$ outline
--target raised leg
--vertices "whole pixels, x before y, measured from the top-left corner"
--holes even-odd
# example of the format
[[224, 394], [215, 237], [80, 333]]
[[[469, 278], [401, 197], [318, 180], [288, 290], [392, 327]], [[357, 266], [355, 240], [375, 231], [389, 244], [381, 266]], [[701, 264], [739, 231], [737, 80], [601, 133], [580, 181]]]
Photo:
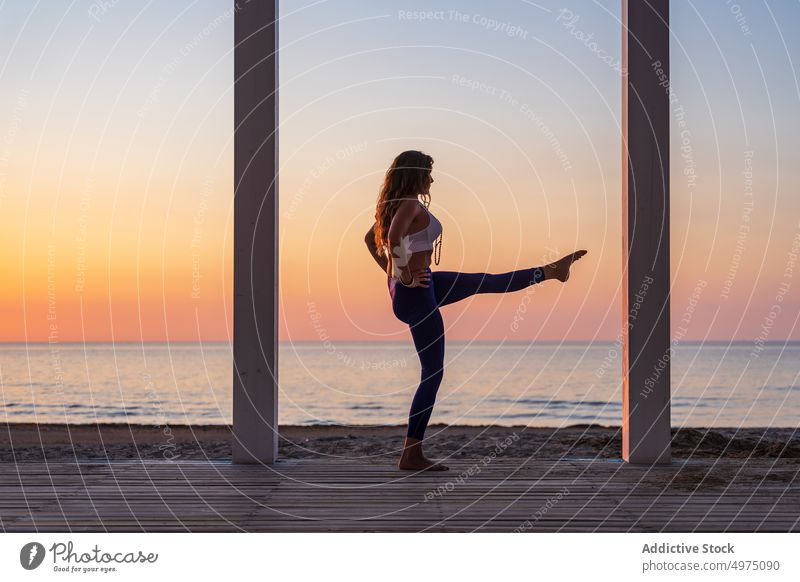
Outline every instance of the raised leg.
[[480, 293], [502, 293], [518, 291], [545, 280], [545, 273], [543, 267], [534, 267], [499, 274], [481, 273], [466, 273], [450, 271], [438, 271], [432, 272], [433, 287], [437, 305], [441, 307]]

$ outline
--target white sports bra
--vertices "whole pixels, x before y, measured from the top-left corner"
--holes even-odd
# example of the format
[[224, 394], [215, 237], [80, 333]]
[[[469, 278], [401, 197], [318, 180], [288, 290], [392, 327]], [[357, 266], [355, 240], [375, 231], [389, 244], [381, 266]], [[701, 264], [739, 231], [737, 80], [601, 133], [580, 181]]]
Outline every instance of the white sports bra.
[[442, 233], [442, 225], [434, 215], [423, 206], [428, 213], [429, 219], [429, 225], [421, 231], [408, 234], [410, 242], [409, 248], [411, 252], [425, 251], [432, 250], [436, 240]]
[[[438, 220], [425, 206], [420, 203], [428, 213], [429, 219], [429, 223], [427, 227], [420, 231], [408, 234], [405, 238], [407, 243], [407, 250], [411, 252], [428, 251], [433, 250], [435, 241], [439, 238], [442, 233], [442, 225]], [[388, 244], [383, 247], [388, 251]]]

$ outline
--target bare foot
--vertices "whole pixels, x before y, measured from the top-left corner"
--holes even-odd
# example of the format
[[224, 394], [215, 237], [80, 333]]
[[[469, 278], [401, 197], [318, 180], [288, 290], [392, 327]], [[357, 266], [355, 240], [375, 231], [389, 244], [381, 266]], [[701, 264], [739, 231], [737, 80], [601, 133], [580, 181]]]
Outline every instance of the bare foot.
[[400, 470], [418, 470], [445, 471], [450, 469], [445, 465], [428, 459], [422, 452], [422, 440], [410, 437], [406, 437], [403, 452], [397, 466]]
[[443, 471], [449, 470], [449, 467], [440, 463], [433, 461], [425, 457], [415, 459], [401, 459], [398, 463], [398, 469], [405, 470], [420, 470]]
[[573, 262], [583, 257], [588, 251], [584, 250], [580, 250], [566, 256], [551, 264], [544, 266], [545, 276], [545, 280], [550, 279], [557, 279], [563, 282], [568, 280], [570, 273], [570, 267]]

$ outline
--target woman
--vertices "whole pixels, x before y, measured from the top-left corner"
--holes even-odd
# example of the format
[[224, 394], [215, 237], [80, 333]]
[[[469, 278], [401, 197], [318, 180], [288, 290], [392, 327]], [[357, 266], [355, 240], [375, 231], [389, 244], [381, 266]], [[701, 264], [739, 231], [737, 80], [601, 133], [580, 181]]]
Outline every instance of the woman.
[[[419, 151], [410, 150], [399, 154], [388, 169], [378, 198], [374, 225], [366, 234], [365, 241], [373, 257], [387, 274], [387, 283], [395, 316], [409, 326], [421, 366], [421, 380], [411, 405], [404, 449], [397, 468], [408, 470], [448, 470], [447, 466], [426, 458], [422, 450], [424, 435], [443, 376], [445, 347], [444, 328], [439, 308], [479, 293], [503, 293], [517, 291], [549, 279], [568, 280], [571, 263], [586, 254], [585, 250], [577, 251], [552, 264], [499, 274], [430, 271], [431, 257], [436, 247], [435, 263], [439, 263], [442, 239], [442, 226], [429, 210], [433, 158]], [[417, 199], [421, 194], [424, 204]]]

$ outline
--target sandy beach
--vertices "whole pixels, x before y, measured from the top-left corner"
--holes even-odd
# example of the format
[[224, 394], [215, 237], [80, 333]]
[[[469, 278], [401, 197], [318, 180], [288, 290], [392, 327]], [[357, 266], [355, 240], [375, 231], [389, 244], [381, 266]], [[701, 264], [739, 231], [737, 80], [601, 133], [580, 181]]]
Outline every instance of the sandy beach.
[[[35, 461], [60, 461], [91, 459], [171, 459], [175, 460], [230, 459], [232, 432], [227, 426], [154, 426], [130, 424], [67, 425], [57, 424], [6, 423], [0, 430], [0, 460], [8, 462]], [[512, 459], [607, 458], [621, 458], [621, 431], [619, 427], [595, 425], [574, 425], [564, 428], [477, 426], [450, 426], [430, 424], [426, 437], [426, 451], [430, 456], [457, 459], [479, 459], [495, 450], [500, 457]], [[402, 445], [405, 426], [281, 426], [279, 452], [281, 458], [337, 458], [379, 463], [394, 462]], [[800, 430], [793, 428], [681, 428], [673, 429], [672, 452], [674, 458], [751, 458], [800, 459]]]

